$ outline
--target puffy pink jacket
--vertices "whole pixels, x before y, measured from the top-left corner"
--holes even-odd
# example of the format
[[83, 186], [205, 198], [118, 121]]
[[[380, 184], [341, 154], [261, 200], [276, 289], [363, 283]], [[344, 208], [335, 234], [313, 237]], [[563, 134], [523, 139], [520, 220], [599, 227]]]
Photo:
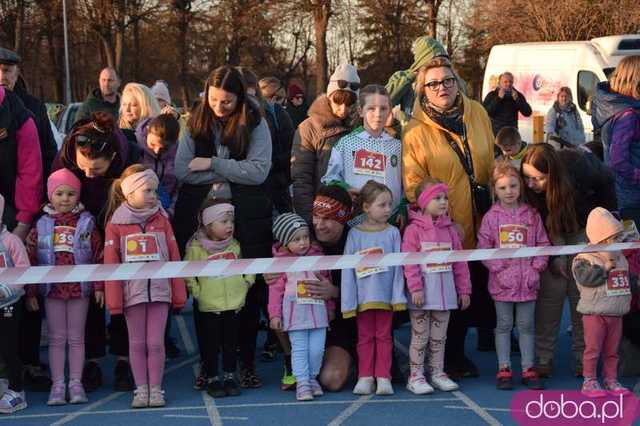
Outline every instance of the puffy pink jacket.
[[[410, 294], [420, 291], [425, 291], [425, 304], [421, 307], [412, 306], [411, 297], [407, 297], [410, 309], [427, 309], [448, 310], [457, 308], [457, 295], [471, 295], [471, 285], [468, 264], [464, 262], [452, 263], [451, 272], [431, 273], [425, 273], [421, 265], [404, 265], [404, 272], [407, 282], [407, 289]], [[409, 211], [410, 223], [405, 230], [401, 246], [403, 252], [423, 252], [423, 243], [427, 243], [445, 245], [449, 244], [454, 251], [463, 249], [462, 241], [455, 225], [448, 216], [442, 216], [434, 223], [432, 219], [414, 211]]]
[[[478, 235], [478, 248], [501, 248], [501, 231], [503, 235], [502, 244], [514, 243], [530, 247], [549, 246], [550, 244], [539, 213], [533, 208], [524, 204], [515, 209], [505, 209], [497, 203], [484, 215]], [[539, 256], [530, 258], [502, 259], [482, 261], [489, 270], [489, 291], [494, 300], [506, 302], [520, 302], [536, 300], [540, 282], [540, 273], [547, 267], [548, 257]], [[524, 238], [513, 238], [513, 225], [519, 225], [526, 230], [526, 239], [523, 231], [516, 233]]]

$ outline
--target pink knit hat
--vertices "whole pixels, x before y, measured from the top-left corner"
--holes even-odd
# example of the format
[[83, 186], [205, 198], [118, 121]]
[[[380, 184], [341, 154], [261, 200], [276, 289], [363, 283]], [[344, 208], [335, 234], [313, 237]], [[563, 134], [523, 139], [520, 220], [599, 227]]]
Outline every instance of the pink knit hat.
[[53, 194], [56, 189], [57, 188], [62, 185], [67, 185], [73, 188], [77, 192], [78, 198], [81, 193], [81, 183], [79, 179], [68, 169], [64, 168], [56, 171], [50, 175], [47, 181], [47, 192], [49, 200], [51, 200]]
[[624, 231], [624, 227], [622, 223], [615, 218], [609, 211], [601, 207], [595, 207], [590, 213], [587, 220], [586, 233], [590, 243], [595, 244], [599, 243], [611, 237]]

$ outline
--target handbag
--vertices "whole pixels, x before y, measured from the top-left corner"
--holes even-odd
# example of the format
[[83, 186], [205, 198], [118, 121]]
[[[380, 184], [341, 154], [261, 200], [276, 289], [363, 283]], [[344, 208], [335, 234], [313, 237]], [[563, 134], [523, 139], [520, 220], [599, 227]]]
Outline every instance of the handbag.
[[460, 149], [457, 143], [452, 138], [448, 132], [445, 132], [445, 137], [449, 145], [458, 157], [468, 177], [471, 191], [473, 208], [475, 214], [483, 215], [490, 209], [492, 204], [490, 190], [486, 185], [482, 185], [477, 182], [474, 173], [474, 169], [472, 157], [466, 135], [466, 128], [463, 128], [463, 134], [462, 138], [464, 149], [464, 154]]

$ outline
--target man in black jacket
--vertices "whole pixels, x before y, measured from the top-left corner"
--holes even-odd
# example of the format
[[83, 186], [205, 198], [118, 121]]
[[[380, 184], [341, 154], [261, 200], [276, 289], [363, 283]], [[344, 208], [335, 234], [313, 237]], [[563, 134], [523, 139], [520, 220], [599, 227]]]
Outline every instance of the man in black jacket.
[[25, 82], [19, 75], [20, 71], [19, 66], [21, 59], [16, 53], [8, 49], [0, 48], [0, 83], [7, 89], [15, 93], [22, 101], [25, 106], [33, 115], [38, 133], [41, 150], [43, 169], [43, 186], [49, 174], [52, 162], [57, 152], [57, 145], [54, 138], [46, 108], [43, 102], [28, 93]]
[[531, 107], [527, 102], [523, 94], [516, 90], [513, 86], [514, 79], [513, 74], [507, 71], [500, 75], [498, 87], [486, 95], [483, 104], [489, 115], [492, 123], [492, 128], [495, 136], [503, 127], [508, 126], [518, 128], [518, 112], [522, 113], [523, 116], [528, 117], [533, 113]]
[[115, 69], [107, 67], [101, 70], [99, 77], [99, 88], [94, 89], [87, 97], [76, 113], [75, 120], [76, 122], [83, 119], [90, 119], [93, 112], [101, 111], [108, 112], [116, 118], [116, 123], [118, 117], [120, 105], [120, 95], [117, 93], [120, 86], [120, 79]]

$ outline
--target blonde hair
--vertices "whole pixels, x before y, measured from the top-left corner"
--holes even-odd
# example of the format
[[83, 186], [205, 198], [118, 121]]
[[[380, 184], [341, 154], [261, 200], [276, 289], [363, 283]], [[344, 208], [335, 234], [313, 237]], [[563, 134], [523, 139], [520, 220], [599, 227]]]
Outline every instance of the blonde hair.
[[416, 92], [420, 94], [424, 94], [424, 86], [426, 78], [428, 71], [434, 68], [439, 68], [443, 67], [449, 69], [453, 77], [456, 78], [456, 84], [457, 82], [456, 74], [454, 71], [450, 60], [445, 57], [436, 57], [420, 68], [418, 74], [416, 81]]
[[421, 194], [427, 189], [432, 186], [443, 183], [444, 182], [440, 180], [429, 176], [426, 176], [418, 185], [415, 189], [414, 194], [416, 201], [419, 199]]
[[610, 81], [610, 86], [613, 91], [622, 95], [632, 97], [636, 99], [640, 99], [640, 55], [632, 55], [622, 59], [611, 76]]
[[150, 169], [150, 167], [142, 164], [133, 164], [125, 169], [119, 178], [113, 180], [109, 193], [109, 196], [107, 204], [105, 219], [105, 226], [110, 222], [111, 217], [115, 211], [126, 199], [122, 191], [121, 184], [126, 177], [145, 170]]
[[155, 117], [159, 115], [161, 110], [158, 102], [147, 86], [137, 83], [128, 83], [124, 88], [121, 97], [119, 115], [119, 127], [125, 129], [135, 129], [136, 124], [129, 123], [124, 117], [124, 100], [126, 96], [132, 96], [136, 101], [140, 107], [141, 110], [139, 122], [150, 117]]
[[508, 159], [495, 160], [491, 173], [491, 192], [494, 200], [496, 199], [495, 188], [496, 183], [499, 179], [503, 177], [512, 176], [517, 178], [520, 185], [520, 190], [519, 201], [524, 202], [524, 181], [520, 172]]
[[362, 211], [364, 204], [372, 204], [381, 193], [388, 192], [391, 196], [393, 195], [391, 191], [387, 186], [383, 184], [373, 180], [369, 180], [361, 189], [358, 198], [357, 203]]

